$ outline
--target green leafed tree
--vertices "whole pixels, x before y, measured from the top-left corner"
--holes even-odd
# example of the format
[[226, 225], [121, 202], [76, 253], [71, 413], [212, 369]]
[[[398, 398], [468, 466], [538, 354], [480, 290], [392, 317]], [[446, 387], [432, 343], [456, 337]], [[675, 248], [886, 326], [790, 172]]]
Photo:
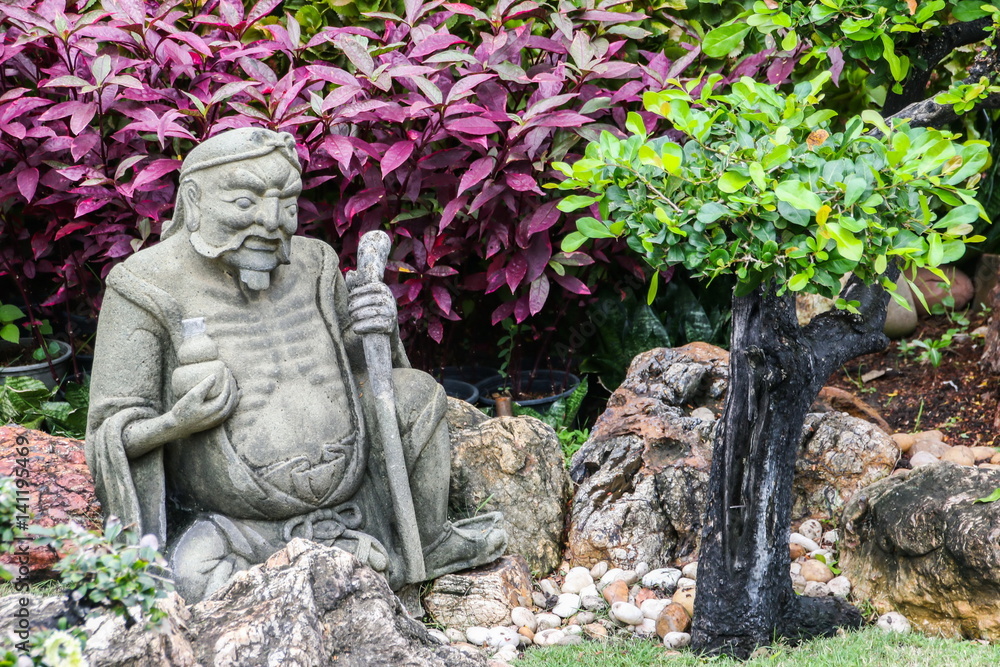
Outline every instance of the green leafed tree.
[[[564, 242], [563, 250], [573, 250], [594, 238], [621, 237], [656, 270], [680, 264], [707, 281], [724, 274], [735, 276], [729, 390], [715, 442], [701, 556], [693, 635], [695, 648], [745, 657], [777, 635], [793, 640], [834, 633], [837, 627], [860, 625], [860, 613], [839, 599], [797, 597], [788, 576], [788, 544], [794, 464], [806, 411], [831, 373], [853, 357], [881, 349], [888, 343], [882, 332], [888, 301], [900, 279], [907, 280], [919, 266], [940, 274], [940, 264], [961, 258], [967, 243], [975, 242], [974, 225], [986, 217], [974, 191], [989, 157], [989, 144], [940, 129], [920, 127], [870, 111], [844, 118], [823, 103], [826, 92], [834, 89], [828, 71], [787, 91], [744, 77], [725, 87], [719, 74], [645, 94], [645, 108], [667, 132], [651, 139], [640, 114], [629, 115], [630, 137], [602, 134], [576, 163], [555, 165], [567, 178], [552, 186], [571, 192], [559, 205], [566, 211], [590, 206], [591, 213]], [[795, 293], [814, 293], [836, 298], [839, 307], [800, 327], [795, 314]]]

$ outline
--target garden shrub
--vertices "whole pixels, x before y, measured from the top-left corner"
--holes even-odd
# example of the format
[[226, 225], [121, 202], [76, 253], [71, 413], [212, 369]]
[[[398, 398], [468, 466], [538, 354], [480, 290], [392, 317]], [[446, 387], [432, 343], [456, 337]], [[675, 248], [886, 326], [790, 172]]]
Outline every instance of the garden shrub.
[[102, 3], [18, 0], [0, 6], [7, 29], [0, 37], [0, 273], [14, 281], [27, 302], [98, 312], [102, 279], [112, 265], [155, 239], [171, 210], [179, 161], [195, 143], [223, 130], [252, 124], [294, 133], [305, 173], [300, 229], [335, 243], [349, 267], [361, 233], [382, 226], [395, 238], [389, 279], [400, 303], [401, 322], [441, 340], [444, 321], [458, 319], [493, 293], [493, 323], [511, 315], [520, 322], [541, 310], [551, 294], [588, 295], [587, 267], [622, 265], [642, 275], [638, 263], [624, 255], [624, 245], [608, 240], [585, 252], [562, 253], [556, 249], [568, 219], [539, 187], [553, 159], [566, 159], [582, 136], [592, 140], [604, 129], [621, 135], [626, 110], [651, 83], [645, 69], [626, 59], [625, 45], [639, 15], [607, 12], [553, 12], [543, 4], [502, 1], [489, 17], [468, 5], [408, 1], [403, 16], [379, 15], [380, 31], [356, 27], [323, 27], [309, 38], [291, 15], [275, 19], [280, 2], [263, 0], [247, 7], [233, 0], [199, 3], [108, 0]]

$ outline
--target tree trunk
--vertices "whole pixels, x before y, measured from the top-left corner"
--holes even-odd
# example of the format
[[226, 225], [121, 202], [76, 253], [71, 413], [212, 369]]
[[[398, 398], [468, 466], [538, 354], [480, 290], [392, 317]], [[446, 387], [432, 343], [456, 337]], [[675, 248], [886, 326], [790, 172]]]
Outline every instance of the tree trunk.
[[794, 295], [773, 296], [773, 287], [762, 286], [747, 296], [734, 297], [729, 386], [724, 413], [715, 437], [708, 503], [699, 562], [698, 590], [693, 627], [694, 649], [746, 659], [757, 646], [769, 644], [778, 636], [795, 640], [834, 634], [837, 627], [861, 625], [859, 612], [840, 599], [798, 597], [792, 589], [789, 571], [789, 539], [794, 466], [806, 412], [831, 373], [852, 357], [884, 348], [888, 341], [882, 333], [888, 296], [880, 286], [865, 286], [853, 278], [844, 289], [844, 298], [861, 301], [860, 316], [843, 311], [826, 312], [801, 329], [796, 320]]

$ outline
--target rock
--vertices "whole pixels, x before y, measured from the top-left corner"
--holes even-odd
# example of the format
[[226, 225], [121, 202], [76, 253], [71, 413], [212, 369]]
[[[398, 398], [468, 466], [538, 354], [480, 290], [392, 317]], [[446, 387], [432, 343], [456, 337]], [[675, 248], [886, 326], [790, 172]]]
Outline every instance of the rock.
[[658, 636], [662, 638], [671, 632], [687, 632], [690, 627], [691, 619], [686, 610], [679, 604], [675, 603], [671, 603], [664, 608], [657, 619], [656, 631]]
[[649, 598], [643, 601], [640, 605], [640, 609], [642, 612], [644, 617], [655, 620], [666, 606], [671, 603], [670, 599]]
[[656, 620], [647, 618], [644, 617], [642, 621], [639, 625], [630, 626], [634, 634], [638, 637], [650, 639], [656, 636]]
[[798, 560], [807, 554], [806, 549], [801, 545], [794, 543], [789, 543], [789, 554], [792, 561]]
[[572, 646], [580, 644], [584, 641], [581, 635], [569, 634], [564, 634], [564, 636], [556, 642], [560, 646]]
[[926, 453], [930, 454], [936, 458], [943, 456], [950, 448], [948, 445], [940, 441], [931, 439], [918, 439], [908, 453], [912, 456], [921, 453]]
[[602, 594], [605, 600], [610, 606], [618, 602], [623, 602], [628, 600], [629, 591], [627, 586], [623, 580], [617, 580], [604, 588]]
[[[954, 266], [941, 266], [941, 270], [949, 279], [950, 285], [924, 268], [919, 269], [914, 283], [916, 287], [923, 295], [928, 307], [934, 310], [935, 306], [942, 305], [946, 297], [950, 296], [954, 299], [951, 305], [945, 306], [950, 310], [962, 310], [969, 304], [974, 295], [974, 289], [971, 281], [968, 276]], [[918, 299], [916, 309], [919, 316], [923, 317], [929, 314]]]
[[836, 529], [832, 529], [824, 533], [821, 540], [823, 544], [828, 545], [835, 545], [839, 540], [839, 535]]
[[642, 585], [647, 588], [661, 590], [667, 593], [672, 593], [676, 586], [678, 581], [682, 574], [681, 570], [673, 568], [660, 568], [647, 573], [642, 579]]
[[588, 611], [581, 611], [570, 619], [570, 623], [576, 625], [586, 625], [595, 621], [597, 616], [593, 613]]
[[822, 527], [820, 522], [812, 518], [801, 523], [797, 532], [804, 537], [816, 543], [819, 543], [822, 537]]
[[817, 550], [821, 548], [816, 542], [800, 534], [801, 533], [791, 532], [789, 539], [790, 544], [794, 544], [799, 545], [809, 552]]
[[552, 579], [543, 579], [538, 582], [539, 587], [544, 594], [549, 597], [559, 595], [561, 592], [560, 588]]
[[877, 426], [886, 434], [890, 433], [892, 429], [881, 415], [872, 407], [850, 392], [836, 387], [822, 387], [809, 412], [823, 413], [832, 412], [841, 412], [862, 420], [867, 421]]
[[717, 418], [710, 408], [700, 407], [691, 411], [690, 416], [705, 422], [714, 422]]
[[975, 446], [970, 448], [976, 463], [986, 462], [990, 460], [993, 456], [997, 454], [997, 450], [992, 447], [980, 446]]
[[620, 568], [613, 568], [606, 571], [604, 575], [600, 579], [597, 584], [598, 589], [603, 591], [606, 586], [620, 580], [624, 580], [625, 571]]
[[803, 594], [806, 597], [828, 597], [831, 593], [829, 586], [825, 583], [817, 581], [807, 581]]
[[446, 637], [450, 643], [464, 642], [466, 641], [466, 637], [463, 631], [456, 628], [445, 628], [444, 633]]
[[682, 576], [677, 583], [677, 588], [680, 589], [689, 588], [693, 588], [696, 584], [696, 580], [687, 578]]
[[991, 458], [990, 463], [995, 464], [1000, 464], [1000, 451], [999, 451]]
[[830, 580], [827, 584], [831, 595], [842, 598], [846, 598], [851, 593], [851, 584], [847, 577], [840, 575]]
[[677, 590], [672, 597], [672, 601], [685, 609], [689, 616], [693, 617], [694, 613], [694, 603], [696, 595], [696, 589], [692, 587]]
[[568, 572], [562, 586], [563, 593], [574, 593], [578, 594], [584, 589], [595, 584], [594, 580], [588, 568], [584, 567], [575, 567]]
[[691, 641], [691, 634], [684, 632], [672, 632], [666, 634], [663, 638], [663, 644], [669, 648], [678, 649], [689, 647]]
[[535, 634], [534, 643], [538, 646], [549, 646], [559, 644], [566, 636], [564, 632], [561, 629], [554, 628], [542, 630]]
[[466, 639], [470, 644], [477, 646], [483, 646], [487, 644], [490, 634], [490, 630], [484, 627], [477, 626], [473, 626], [466, 629], [465, 633]]
[[524, 645], [533, 643], [535, 634], [535, 632], [530, 629], [526, 627], [522, 627], [518, 629], [518, 634], [523, 638], [519, 641], [519, 645]]
[[489, 630], [486, 644], [493, 649], [500, 649], [505, 647], [516, 648], [518, 645], [518, 633], [510, 627], [494, 627]]
[[608, 632], [606, 628], [599, 623], [591, 623], [582, 627], [586, 636], [592, 639], [600, 641], [608, 639]]
[[[345, 551], [295, 539], [262, 564], [243, 571], [202, 602], [187, 608], [175, 593], [159, 604], [167, 614], [164, 633], [145, 632], [142, 623], [126, 629], [123, 617], [108, 613], [86, 621], [88, 663], [107, 667], [131, 665], [191, 667], [198, 665], [307, 665], [336, 664], [351, 667], [398, 664], [418, 666], [482, 667], [487, 662], [481, 654], [468, 654], [437, 642], [422, 624], [410, 618], [383, 578]], [[18, 595], [0, 598], [0, 636], [6, 635]], [[66, 613], [65, 603], [57, 598], [55, 604], [64, 606], [59, 615]], [[32, 613], [32, 621], [43, 618]]]
[[945, 443], [946, 439], [942, 431], [936, 429], [914, 433], [914, 436], [917, 442], [924, 441], [924, 440]]
[[698, 579], [697, 578], [698, 561], [694, 561], [683, 566], [682, 571], [682, 576], [694, 580]]
[[650, 568], [649, 564], [644, 561], [637, 564], [635, 568], [635, 572], [636, 576], [640, 579], [650, 572], [651, 568]]
[[516, 647], [504, 646], [499, 648], [487, 665], [487, 667], [509, 667], [510, 663], [518, 658], [518, 651]]
[[447, 645], [451, 643], [449, 637], [442, 631], [435, 628], [428, 628], [428, 634], [435, 640], [440, 644]]
[[802, 564], [799, 562], [791, 562], [789, 568], [791, 574], [801, 574], [801, 570]]
[[507, 623], [513, 608], [519, 606], [519, 596], [530, 598], [531, 576], [524, 558], [520, 556], [505, 556], [494, 563], [471, 570], [446, 575], [435, 580], [430, 591], [424, 599], [424, 605], [431, 616], [441, 625], [463, 629], [473, 626], [490, 627]]
[[971, 448], [963, 445], [956, 445], [948, 449], [940, 458], [941, 461], [949, 461], [958, 465], [967, 466], [971, 466], [975, 465], [975, 456]]
[[611, 607], [610, 614], [612, 618], [626, 625], [639, 625], [643, 620], [644, 616], [641, 610], [634, 605], [627, 602], [615, 602]]
[[536, 614], [536, 633], [543, 630], [561, 627], [563, 619], [555, 614], [549, 613]]
[[531, 597], [532, 603], [536, 607], [544, 609], [547, 605], [548, 596], [544, 593], [540, 591], [533, 591]]
[[603, 609], [607, 605], [603, 597], [599, 595], [581, 595], [581, 606], [585, 609], [591, 611]]
[[804, 326], [814, 319], [818, 315], [831, 310], [835, 307], [835, 300], [816, 294], [800, 293], [795, 295], [796, 314], [799, 325]]
[[908, 453], [915, 443], [916, 439], [913, 434], [907, 433], [896, 433], [891, 436], [892, 439], [899, 449], [901, 453]]
[[[633, 360], [626, 379], [610, 398], [606, 412], [599, 418], [587, 443], [574, 455], [569, 474], [579, 484], [570, 511], [566, 556], [572, 565], [590, 566], [603, 560], [628, 569], [643, 561], [658, 564], [678, 564], [693, 560], [698, 550], [711, 457], [711, 424], [687, 416], [691, 406], [720, 410], [728, 379], [727, 352], [701, 343], [670, 349], [661, 348], [642, 353]], [[859, 488], [892, 473], [899, 450], [879, 428], [839, 413], [807, 416], [803, 443], [796, 467], [794, 520], [834, 518], [847, 498]]]
[[581, 607], [581, 599], [579, 595], [571, 593], [564, 593], [558, 596], [558, 601], [551, 611], [552, 613], [561, 618], [568, 618], [578, 612]]
[[897, 339], [910, 335], [917, 328], [918, 318], [914, 296], [907, 282], [900, 279], [897, 283], [897, 292], [908, 304], [910, 308], [904, 308], [893, 299], [888, 300], [886, 319], [883, 329], [884, 334], [891, 339]]
[[802, 563], [802, 568], [800, 572], [807, 581], [812, 581], [825, 583], [831, 580], [835, 576], [828, 566], [821, 561], [809, 559]]
[[[530, 417], [501, 417], [470, 424], [471, 418], [457, 417], [451, 426], [452, 468], [449, 498], [450, 509], [456, 516], [471, 516], [477, 509], [498, 510], [503, 512], [508, 539], [507, 553], [523, 555], [531, 571], [547, 574], [560, 563], [565, 509], [571, 494], [571, 485], [566, 469], [559, 441], [551, 427]], [[449, 399], [449, 417], [477, 410], [456, 399]]]
[[938, 459], [932, 454], [928, 452], [919, 452], [911, 456], [910, 461], [910, 465], [913, 470], [924, 466], [938, 463]]
[[568, 625], [562, 628], [565, 634], [570, 635], [582, 635], [584, 630], [578, 625]]
[[793, 589], [797, 594], [803, 594], [808, 583], [800, 573], [794, 573], [790, 575]]
[[600, 561], [591, 568], [590, 573], [592, 577], [596, 580], [600, 580], [608, 570], [608, 565], [607, 561]]
[[980, 468], [987, 469], [991, 469], [995, 470], [1000, 469], [1000, 464], [986, 463], [982, 463], [977, 466]]
[[915, 469], [904, 475], [890, 477], [863, 490], [845, 508], [839, 565], [853, 585], [855, 598], [870, 600], [878, 612], [900, 611], [922, 633], [1000, 641], [1000, 549], [997, 542], [997, 528], [1000, 524], [1000, 503], [975, 503], [1000, 487], [1000, 472], [942, 462]]
[[888, 633], [909, 634], [911, 631], [911, 625], [905, 616], [897, 612], [889, 612], [880, 616], [876, 622], [876, 626], [883, 631]]
[[639, 582], [641, 578], [635, 570], [624, 570], [621, 576], [621, 578], [628, 586], [632, 586]]
[[[28, 490], [30, 510], [34, 515], [30, 525], [44, 527], [74, 521], [88, 530], [100, 530], [102, 525], [101, 506], [95, 495], [93, 479], [86, 464], [83, 442], [17, 426], [0, 426], [0, 476], [15, 477], [14, 467], [24, 467], [29, 471], [31, 486]], [[29, 579], [50, 578], [54, 575], [50, 569], [58, 560], [58, 556], [47, 547], [36, 546], [32, 541], [28, 546], [27, 563], [20, 562], [23, 557], [8, 553], [0, 548], [0, 565], [27, 565]], [[26, 446], [30, 452], [26, 458], [18, 455], [16, 450]], [[16, 460], [28, 458], [26, 466], [16, 466]]]
[[532, 611], [524, 607], [516, 607], [511, 612], [511, 620], [512, 624], [518, 627], [528, 627], [533, 633], [537, 626], [535, 615]]

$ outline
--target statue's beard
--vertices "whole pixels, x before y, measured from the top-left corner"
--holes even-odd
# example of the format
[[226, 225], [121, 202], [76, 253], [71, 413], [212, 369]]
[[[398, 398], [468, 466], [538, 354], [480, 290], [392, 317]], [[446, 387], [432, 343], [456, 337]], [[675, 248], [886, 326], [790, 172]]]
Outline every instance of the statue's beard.
[[[210, 259], [219, 259], [240, 270], [240, 279], [246, 286], [255, 291], [260, 291], [269, 287], [271, 273], [278, 265], [290, 263], [290, 237], [283, 236], [267, 238], [254, 233], [251, 228], [235, 232], [226, 243], [220, 246], [213, 245], [206, 241], [198, 229], [190, 233], [190, 239], [193, 247], [198, 254]], [[269, 241], [277, 241], [277, 246], [274, 251], [267, 254], [243, 248], [246, 242], [250, 238], [262, 239]]]

